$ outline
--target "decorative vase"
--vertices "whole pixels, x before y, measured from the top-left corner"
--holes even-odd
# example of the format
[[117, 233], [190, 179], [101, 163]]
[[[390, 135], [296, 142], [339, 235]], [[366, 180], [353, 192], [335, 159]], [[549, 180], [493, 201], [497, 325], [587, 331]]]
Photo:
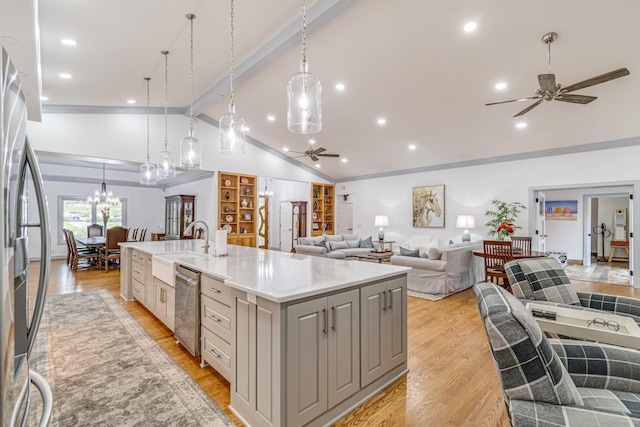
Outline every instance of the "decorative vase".
[[225, 192], [225, 200], [229, 200], [230, 198], [230, 194], [227, 190], [227, 192]]
[[246, 199], [242, 199], [241, 204], [242, 207], [245, 208], [248, 206], [248, 203]]
[[104, 222], [104, 226], [103, 231], [104, 229], [104, 234], [106, 237], [107, 224], [108, 220], [107, 220], [102, 221]]

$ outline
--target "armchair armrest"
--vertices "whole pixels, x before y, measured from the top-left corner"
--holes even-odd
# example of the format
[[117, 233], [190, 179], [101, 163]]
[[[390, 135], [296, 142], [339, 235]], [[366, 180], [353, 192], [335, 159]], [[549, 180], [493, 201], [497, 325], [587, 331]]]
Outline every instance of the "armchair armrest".
[[532, 401], [512, 400], [509, 409], [511, 422], [514, 427], [525, 426], [547, 427], [568, 426], [602, 426], [637, 425], [640, 421], [637, 417], [631, 414], [618, 413], [601, 411], [582, 407], [553, 405], [548, 403]]
[[627, 297], [608, 294], [577, 292], [579, 298], [582, 306], [594, 309], [610, 311], [620, 315], [631, 317], [638, 323], [640, 323], [640, 299], [631, 298]]
[[581, 387], [612, 390], [636, 393], [640, 393], [640, 351], [621, 347], [591, 342], [566, 339], [550, 339], [549, 341], [577, 387]]

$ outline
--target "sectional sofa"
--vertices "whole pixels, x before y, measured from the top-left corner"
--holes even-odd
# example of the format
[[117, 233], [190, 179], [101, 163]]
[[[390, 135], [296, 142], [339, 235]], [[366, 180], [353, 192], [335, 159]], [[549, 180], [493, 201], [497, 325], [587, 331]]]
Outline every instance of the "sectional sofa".
[[341, 235], [325, 235], [314, 237], [303, 237], [298, 239], [298, 245], [295, 247], [296, 253], [339, 259], [350, 257], [364, 256], [374, 249], [370, 235], [367, 239], [361, 239], [358, 235], [352, 234], [343, 234]]

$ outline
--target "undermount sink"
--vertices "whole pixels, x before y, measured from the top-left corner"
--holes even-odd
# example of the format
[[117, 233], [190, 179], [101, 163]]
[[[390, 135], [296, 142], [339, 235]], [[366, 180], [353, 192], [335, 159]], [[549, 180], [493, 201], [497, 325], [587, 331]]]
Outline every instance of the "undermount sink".
[[202, 256], [202, 254], [191, 251], [186, 251], [182, 252], [178, 252], [164, 255], [161, 257], [154, 255], [152, 258], [152, 275], [162, 281], [175, 287], [174, 280], [175, 273], [174, 270], [174, 261], [177, 260]]

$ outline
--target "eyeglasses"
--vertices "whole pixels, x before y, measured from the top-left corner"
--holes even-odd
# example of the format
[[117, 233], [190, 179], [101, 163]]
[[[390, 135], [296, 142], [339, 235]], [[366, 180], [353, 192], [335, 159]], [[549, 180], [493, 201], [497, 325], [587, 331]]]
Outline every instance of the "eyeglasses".
[[612, 320], [610, 321], [605, 321], [604, 319], [600, 318], [595, 318], [592, 320], [587, 321], [588, 328], [589, 327], [593, 324], [600, 327], [608, 327], [608, 328], [617, 332], [620, 328], [620, 326], [618, 322]]

